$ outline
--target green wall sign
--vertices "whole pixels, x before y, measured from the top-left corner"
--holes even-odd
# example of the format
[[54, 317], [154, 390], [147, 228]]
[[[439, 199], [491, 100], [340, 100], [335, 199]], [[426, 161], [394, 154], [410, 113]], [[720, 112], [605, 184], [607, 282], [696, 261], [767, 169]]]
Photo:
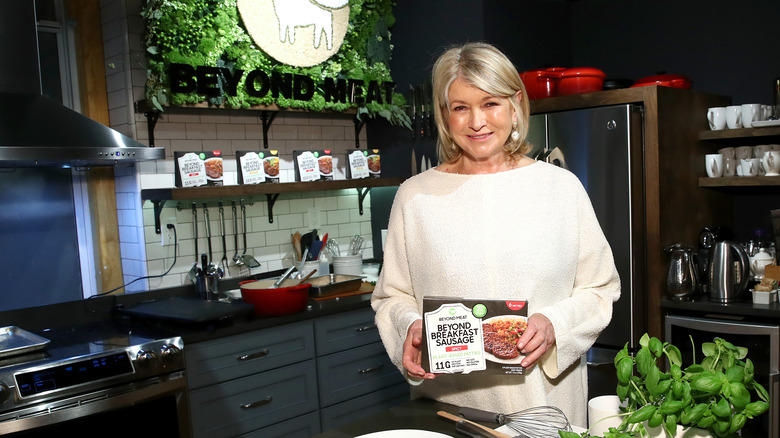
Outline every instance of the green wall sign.
[[403, 96], [395, 92], [389, 66], [392, 50], [390, 29], [394, 23], [393, 0], [197, 0], [193, 1], [147, 0], [141, 14], [146, 20], [145, 44], [147, 49], [148, 67], [146, 90], [147, 99], [157, 108], [205, 103], [226, 108], [246, 108], [272, 105], [316, 111], [357, 109], [358, 116], [382, 117], [394, 124], [410, 128], [409, 118], [403, 108], [406, 102]]

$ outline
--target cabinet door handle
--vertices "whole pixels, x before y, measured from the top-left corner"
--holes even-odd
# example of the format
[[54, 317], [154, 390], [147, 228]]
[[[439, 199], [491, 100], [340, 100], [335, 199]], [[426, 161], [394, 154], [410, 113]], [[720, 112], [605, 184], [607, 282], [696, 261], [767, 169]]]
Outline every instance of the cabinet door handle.
[[358, 332], [362, 332], [366, 331], [373, 330], [377, 329], [377, 326], [374, 324], [370, 325], [361, 327], [357, 327], [355, 330]]
[[249, 409], [257, 407], [262, 406], [271, 402], [272, 401], [272, 397], [268, 395], [265, 399], [258, 401], [250, 403], [240, 405], [241, 410], [242, 409]]
[[365, 374], [373, 372], [378, 371], [383, 368], [383, 364], [380, 364], [374, 367], [363, 369], [358, 370], [358, 373], [361, 374]]
[[259, 358], [265, 356], [270, 353], [268, 349], [264, 349], [260, 351], [255, 353], [253, 353], [239, 356], [238, 355], [236, 359], [239, 361], [243, 361], [248, 360]]

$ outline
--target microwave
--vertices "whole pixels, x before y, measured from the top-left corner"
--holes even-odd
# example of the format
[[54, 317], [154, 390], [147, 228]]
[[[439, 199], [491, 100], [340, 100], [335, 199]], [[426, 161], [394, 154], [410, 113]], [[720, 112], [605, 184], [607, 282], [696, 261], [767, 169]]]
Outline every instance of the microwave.
[[715, 318], [703, 318], [674, 315], [666, 315], [665, 320], [665, 340], [679, 348], [682, 355], [683, 368], [691, 364], [693, 360], [691, 338], [695, 344], [697, 362], [702, 360], [701, 345], [706, 342], [711, 342], [715, 337], [719, 337], [731, 343], [748, 349], [748, 358], [753, 362], [755, 370], [754, 379], [766, 388], [769, 394], [770, 409], [759, 417], [748, 421], [742, 431], [742, 437], [769, 438], [780, 437], [780, 422], [778, 405], [780, 407], [780, 381], [778, 376], [780, 372], [780, 325]]

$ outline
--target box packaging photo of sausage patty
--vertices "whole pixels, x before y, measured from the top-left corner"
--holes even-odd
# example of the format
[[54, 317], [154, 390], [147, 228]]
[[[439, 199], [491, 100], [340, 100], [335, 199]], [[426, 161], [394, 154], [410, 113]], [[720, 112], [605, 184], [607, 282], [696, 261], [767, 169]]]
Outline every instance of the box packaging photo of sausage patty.
[[187, 152], [180, 151], [174, 152], [175, 176], [175, 187], [195, 187], [207, 185], [223, 185], [223, 160], [221, 151]]
[[525, 330], [527, 323], [528, 302], [524, 300], [510, 299], [502, 300], [480, 299], [468, 299], [449, 297], [425, 297], [423, 301], [423, 323], [422, 366], [427, 372], [461, 374], [479, 373], [501, 375], [522, 375], [525, 369], [519, 364], [524, 357], [517, 348], [517, 341]]
[[236, 151], [236, 159], [238, 175], [238, 184], [257, 184], [269, 182], [279, 182], [279, 160], [277, 156], [269, 151]]
[[295, 181], [301, 182], [314, 181], [334, 180], [333, 161], [330, 148], [322, 150], [297, 150], [293, 151], [293, 158], [295, 174]]

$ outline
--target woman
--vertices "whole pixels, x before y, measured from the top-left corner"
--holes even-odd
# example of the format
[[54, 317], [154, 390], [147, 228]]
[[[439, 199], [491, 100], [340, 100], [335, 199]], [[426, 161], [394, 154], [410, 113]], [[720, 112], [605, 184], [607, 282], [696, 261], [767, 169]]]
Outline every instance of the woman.
[[[619, 298], [620, 283], [609, 246], [598, 223], [586, 192], [577, 177], [568, 171], [523, 155], [531, 148], [527, 141], [529, 105], [523, 84], [514, 66], [500, 51], [487, 44], [471, 43], [445, 51], [433, 67], [434, 110], [439, 136], [437, 148], [441, 165], [406, 180], [397, 192], [391, 212], [385, 247], [383, 269], [372, 298], [380, 334], [390, 357], [412, 384], [412, 398], [426, 397], [457, 405], [508, 413], [539, 405], [555, 405], [564, 410], [572, 424], [586, 426], [587, 376], [584, 355], [611, 318], [613, 302]], [[518, 342], [526, 370], [523, 376], [428, 374], [421, 368], [422, 302], [425, 295], [528, 300], [528, 327]]]

